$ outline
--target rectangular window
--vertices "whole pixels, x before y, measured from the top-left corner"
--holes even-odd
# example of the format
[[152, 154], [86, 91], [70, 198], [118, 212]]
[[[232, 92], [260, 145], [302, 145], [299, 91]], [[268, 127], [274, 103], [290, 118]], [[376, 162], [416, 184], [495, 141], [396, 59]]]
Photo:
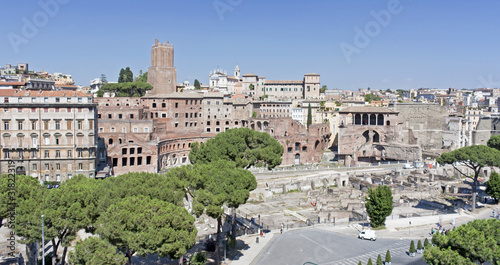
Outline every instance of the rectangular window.
[[47, 150], [44, 151], [44, 156], [45, 158], [49, 158], [49, 151]]
[[78, 169], [81, 170], [83, 169], [83, 164], [81, 163], [78, 164]]
[[56, 150], [56, 158], [60, 158], [61, 157], [60, 154], [60, 150]]
[[118, 118], [121, 119], [122, 119], [122, 114], [118, 114]]
[[122, 159], [122, 167], [125, 166], [127, 166], [127, 159], [128, 158], [124, 157]]
[[72, 150], [67, 150], [67, 156], [68, 158], [72, 158]]
[[10, 155], [9, 151], [4, 151], [5, 157], [5, 159], [9, 159], [10, 158], [9, 153]]
[[72, 129], [72, 121], [67, 121], [67, 129], [70, 130]]
[[137, 154], [141, 154], [142, 152], [142, 147], [138, 147], [137, 150]]
[[55, 123], [55, 128], [56, 130], [60, 130], [60, 121], [56, 120]]
[[44, 140], [45, 145], [50, 145], [50, 137], [48, 136], [46, 136], [45, 135]]
[[78, 152], [77, 150], [78, 158], [82, 158], [83, 156], [83, 151], [82, 150], [78, 150]]
[[32, 124], [31, 128], [32, 130], [36, 130], [37, 128], [36, 124], [37, 126], [37, 121], [32, 121], [31, 124]]
[[37, 165], [38, 164], [34, 163], [32, 165], [32, 170], [37, 170]]
[[47, 163], [43, 165], [45, 165], [45, 170], [49, 170], [49, 164]]
[[36, 98], [34, 96], [31, 100], [32, 103], [35, 103], [36, 102]]
[[36, 112], [36, 108], [31, 108], [31, 112]]
[[37, 153], [36, 149], [35, 151], [34, 149], [32, 152], [32, 158], [38, 158]]
[[4, 130], [9, 130], [9, 121], [4, 121]]
[[55, 98], [56, 103], [57, 102], [60, 102], [60, 98]]
[[49, 121], [47, 120], [42, 121], [44, 122], [44, 130], [49, 130]]
[[94, 121], [93, 120], [89, 120], [89, 130], [93, 130], [94, 128]]
[[57, 163], [56, 166], [56, 170], [60, 170], [61, 169], [60, 164], [61, 163]]
[[82, 130], [83, 129], [82, 126], [82, 121], [78, 121], [77, 124], [77, 128], [78, 130]]
[[145, 127], [144, 130], [144, 132], [148, 133], [149, 132], [149, 128], [147, 127]]
[[60, 108], [55, 108], [55, 112], [60, 112]]
[[60, 174], [56, 174], [56, 179], [57, 181], [61, 181], [61, 179]]
[[147, 156], [146, 159], [146, 165], [150, 165], [151, 163], [151, 156]]
[[130, 157], [130, 166], [134, 166], [135, 164], [135, 158], [134, 157]]
[[122, 132], [125, 133], [126, 133], [126, 128], [124, 127], [122, 127]]
[[23, 121], [18, 121], [18, 130], [23, 130]]
[[134, 127], [133, 130], [134, 133], [137, 133], [138, 132], [138, 128], [136, 127]]
[[138, 166], [142, 165], [142, 157], [137, 157], [137, 164]]

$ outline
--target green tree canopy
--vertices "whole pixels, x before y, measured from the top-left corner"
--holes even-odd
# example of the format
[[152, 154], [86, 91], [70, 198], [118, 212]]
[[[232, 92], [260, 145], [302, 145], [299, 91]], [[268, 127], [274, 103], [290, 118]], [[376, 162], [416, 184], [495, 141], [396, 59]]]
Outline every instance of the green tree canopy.
[[74, 251], [70, 252], [69, 259], [69, 264], [80, 265], [100, 265], [104, 264], [115, 265], [123, 265], [127, 263], [127, 258], [121, 253], [117, 253], [117, 248], [106, 241], [98, 237], [89, 237], [84, 240], [77, 242]]
[[238, 167], [248, 168], [260, 162], [264, 163], [270, 169], [281, 164], [282, 160], [283, 148], [280, 143], [273, 138], [268, 133], [254, 131], [248, 128], [235, 128], [219, 134], [205, 143], [198, 144], [198, 143], [191, 144], [191, 150], [189, 156], [191, 163], [207, 163], [218, 160], [223, 160], [234, 161]]
[[[250, 191], [254, 190], [257, 184], [254, 175], [250, 172], [236, 166], [234, 162], [222, 160], [218, 160], [213, 162], [205, 164], [206, 163], [197, 164], [176, 170], [172, 173], [185, 180], [187, 192], [193, 197], [193, 208], [196, 215], [199, 216], [204, 213], [217, 220], [217, 242], [220, 242], [220, 233], [222, 225], [222, 221], [223, 205], [227, 204], [230, 207], [237, 208], [246, 202], [250, 195]], [[218, 252], [219, 244], [216, 244], [216, 264], [219, 264], [219, 259]]]
[[[44, 199], [45, 206], [43, 211], [45, 216], [46, 234], [48, 238], [52, 238], [52, 243], [55, 249], [54, 253], [56, 253], [59, 246], [64, 247], [63, 255], [61, 260], [65, 260], [66, 254], [72, 240], [76, 239], [76, 234], [79, 230], [88, 228], [96, 219], [98, 215], [97, 208], [99, 199], [96, 190], [96, 180], [88, 178], [82, 175], [78, 175], [62, 183], [59, 188], [48, 190]], [[54, 262], [57, 255], [53, 255]]]
[[464, 173], [457, 166], [457, 162], [473, 170], [474, 174], [473, 178], [472, 195], [472, 211], [475, 212], [476, 200], [476, 190], [479, 176], [483, 167], [488, 166], [498, 166], [500, 163], [500, 151], [490, 147], [482, 145], [474, 145], [460, 148], [450, 152], [444, 153], [438, 158], [435, 160], [440, 164], [450, 164], [464, 177], [472, 178]]
[[125, 256], [130, 260], [135, 253], [139, 255], [144, 256], [150, 253], [158, 253], [160, 257], [168, 256], [174, 259], [179, 259], [195, 244], [197, 231], [194, 225], [194, 217], [183, 208], [167, 202], [149, 198], [144, 196], [132, 196], [123, 199], [110, 206], [98, 219], [97, 234], [124, 252]]
[[378, 265], [383, 265], [383, 261], [380, 253], [377, 258], [376, 263]]
[[500, 198], [500, 176], [498, 173], [494, 172], [492, 173], [491, 174], [489, 179], [486, 183], [486, 193], [495, 199], [497, 204]]
[[123, 67], [120, 71], [119, 75], [118, 82], [119, 83], [133, 82], [133, 74], [130, 68], [131, 67], [126, 67], [124, 70]]
[[310, 102], [308, 106], [307, 121], [307, 128], [309, 128], [309, 127], [312, 123], [312, 114], [311, 105]]
[[196, 90], [200, 90], [201, 89], [201, 85], [199, 81], [196, 79], [194, 81], [194, 87]]
[[433, 236], [432, 242], [436, 246], [427, 248], [424, 254], [424, 259], [431, 264], [473, 264], [469, 261], [482, 263], [489, 262], [496, 264], [500, 264], [500, 221], [493, 219], [483, 220], [485, 219], [478, 219], [461, 226], [445, 234], [437, 233]]
[[320, 89], [320, 93], [325, 93], [326, 89], [327, 91], [327, 86], [326, 85], [322, 85], [322, 87]]
[[393, 198], [391, 190], [388, 186], [380, 185], [376, 189], [370, 188], [368, 192], [368, 196], [369, 197], [365, 198], [366, 203], [365, 204], [368, 216], [370, 217], [370, 222], [371, 226], [375, 228], [381, 226], [385, 225], [385, 221], [387, 217], [392, 213], [393, 207]]
[[392, 262], [392, 258], [389, 250], [387, 250], [385, 257], [385, 262]]
[[183, 199], [186, 194], [184, 190], [184, 183], [177, 178], [173, 173], [167, 173], [167, 177], [155, 173], [139, 172], [131, 172], [111, 178], [107, 178], [101, 181], [98, 191], [100, 195], [98, 212], [105, 212], [109, 206], [122, 199], [134, 196], [145, 196], [151, 199], [156, 199], [174, 204], [179, 206], [183, 206]]
[[111, 92], [116, 93], [118, 97], [140, 97], [145, 95], [146, 91], [153, 89], [151, 85], [145, 82], [138, 81], [136, 82], [114, 83], [109, 83], [105, 84], [102, 86], [102, 90], [106, 92]]
[[147, 82], [148, 72], [143, 73], [141, 69], [138, 77], [136, 77], [135, 81], [138, 82]]
[[493, 135], [495, 136], [491, 136], [487, 143], [487, 146], [493, 148], [500, 150], [500, 135]]
[[370, 102], [375, 100], [376, 101], [377, 101], [381, 100], [380, 96], [372, 94], [372, 93], [368, 94], [365, 94], [364, 98], [366, 102], [372, 103]]

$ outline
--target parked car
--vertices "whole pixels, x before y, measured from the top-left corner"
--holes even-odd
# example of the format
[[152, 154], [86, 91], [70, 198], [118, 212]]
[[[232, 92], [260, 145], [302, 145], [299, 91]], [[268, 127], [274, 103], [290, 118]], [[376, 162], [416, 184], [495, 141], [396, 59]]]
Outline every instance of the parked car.
[[408, 163], [404, 164], [403, 168], [406, 169], [410, 169], [414, 168], [412, 164], [411, 163]]
[[358, 236], [359, 239], [365, 239], [373, 241], [375, 241], [377, 238], [376, 234], [374, 230], [364, 230], [360, 232]]

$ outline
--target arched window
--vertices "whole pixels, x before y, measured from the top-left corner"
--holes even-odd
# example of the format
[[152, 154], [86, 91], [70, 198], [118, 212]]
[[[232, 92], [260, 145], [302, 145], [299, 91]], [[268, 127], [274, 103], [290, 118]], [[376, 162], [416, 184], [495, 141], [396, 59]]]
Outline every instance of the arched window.
[[390, 126], [390, 121], [388, 121], [390, 120], [386, 121], [386, 125], [389, 126]]
[[355, 125], [361, 125], [361, 115], [359, 114], [355, 114]]
[[364, 125], [368, 125], [368, 115], [367, 114], [363, 114], [362, 117], [362, 124]]
[[376, 122], [376, 116], [375, 114], [371, 114], [370, 117], [370, 125], [376, 125], [377, 120]]
[[111, 145], [113, 144], [113, 140], [111, 137], [108, 141], [108, 144]]
[[383, 114], [379, 114], [378, 116], [377, 125], [384, 125], [384, 116]]

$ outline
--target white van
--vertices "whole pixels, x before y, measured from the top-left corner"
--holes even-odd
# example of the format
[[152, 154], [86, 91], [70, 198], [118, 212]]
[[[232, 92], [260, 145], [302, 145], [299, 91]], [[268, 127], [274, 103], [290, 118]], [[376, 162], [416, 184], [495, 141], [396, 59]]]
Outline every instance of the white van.
[[359, 239], [367, 239], [373, 241], [375, 241], [377, 238], [376, 234], [374, 230], [364, 230], [360, 232], [358, 236]]

